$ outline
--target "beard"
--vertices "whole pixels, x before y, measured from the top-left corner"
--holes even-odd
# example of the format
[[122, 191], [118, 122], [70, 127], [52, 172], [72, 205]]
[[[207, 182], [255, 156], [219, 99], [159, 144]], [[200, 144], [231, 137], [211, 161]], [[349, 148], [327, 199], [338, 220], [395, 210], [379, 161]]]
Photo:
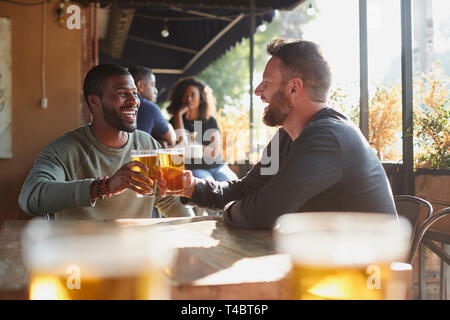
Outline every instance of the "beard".
[[274, 127], [282, 125], [282, 124], [290, 112], [291, 109], [286, 98], [281, 90], [278, 90], [272, 97], [266, 112], [264, 113], [263, 118], [263, 122], [268, 126]]
[[120, 116], [119, 112], [114, 109], [106, 108], [102, 100], [102, 105], [103, 117], [106, 122], [110, 125], [116, 129], [120, 131], [130, 132], [134, 132], [137, 128], [136, 120], [132, 123], [126, 121]]

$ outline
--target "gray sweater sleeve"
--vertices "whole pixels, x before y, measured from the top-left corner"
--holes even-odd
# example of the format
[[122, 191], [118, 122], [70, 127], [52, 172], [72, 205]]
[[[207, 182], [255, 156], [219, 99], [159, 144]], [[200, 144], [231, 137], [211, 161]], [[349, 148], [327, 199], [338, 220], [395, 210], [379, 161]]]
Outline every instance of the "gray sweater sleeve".
[[87, 179], [71, 181], [66, 181], [63, 163], [56, 152], [50, 145], [41, 152], [23, 185], [19, 197], [19, 204], [22, 210], [27, 213], [33, 215], [42, 215], [62, 211], [68, 208], [77, 207], [87, 207], [93, 205], [90, 200], [90, 185], [94, 179]]

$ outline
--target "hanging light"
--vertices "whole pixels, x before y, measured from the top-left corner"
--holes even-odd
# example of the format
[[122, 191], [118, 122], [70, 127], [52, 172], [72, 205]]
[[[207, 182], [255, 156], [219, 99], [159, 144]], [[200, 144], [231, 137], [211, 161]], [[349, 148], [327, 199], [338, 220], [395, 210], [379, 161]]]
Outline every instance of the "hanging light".
[[166, 38], [170, 35], [167, 25], [167, 20], [164, 20], [164, 26], [161, 32], [161, 36], [165, 38]]
[[265, 25], [264, 23], [259, 26], [258, 27], [258, 31], [261, 32], [265, 32], [267, 29], [266, 23]]
[[315, 14], [315, 9], [312, 4], [313, 3], [310, 3], [306, 11], [307, 15], [312, 16]]

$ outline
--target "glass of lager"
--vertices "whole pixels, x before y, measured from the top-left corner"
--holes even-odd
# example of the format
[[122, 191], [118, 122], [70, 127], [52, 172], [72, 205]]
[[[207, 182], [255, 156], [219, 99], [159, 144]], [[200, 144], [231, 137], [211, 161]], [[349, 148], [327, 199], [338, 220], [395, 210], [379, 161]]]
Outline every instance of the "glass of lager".
[[184, 155], [184, 148], [175, 147], [177, 148], [162, 149], [158, 150], [159, 160], [159, 166], [160, 166], [163, 179], [167, 182], [167, 194], [172, 194], [177, 193], [183, 190], [183, 181], [182, 179], [185, 166]]
[[394, 217], [386, 214], [350, 212], [313, 212], [309, 213], [301, 213], [285, 214], [277, 220], [274, 234], [277, 252], [289, 254], [293, 263], [293, 270], [290, 280], [292, 299], [305, 300], [327, 299], [364, 300], [405, 299], [408, 293], [411, 270], [410, 265], [404, 262], [407, 258], [411, 234], [411, 228], [407, 219]]
[[[142, 163], [147, 166], [149, 170], [146, 172], [137, 166], [132, 169], [135, 171], [144, 173], [146, 175], [153, 181], [152, 190], [151, 192], [145, 195], [154, 195], [156, 191], [157, 183], [156, 177], [157, 159], [158, 159], [157, 154], [157, 150], [131, 150], [131, 161], [138, 161]], [[137, 197], [142, 197], [142, 194], [136, 193]]]
[[35, 300], [112, 300], [121, 299], [132, 300], [165, 299], [170, 298], [170, 287], [166, 273], [172, 262], [174, 250], [166, 243], [167, 237], [163, 231], [147, 228], [137, 230], [132, 228], [124, 229], [102, 226], [93, 222], [72, 221], [68, 222], [51, 222], [39, 220], [33, 220], [26, 228], [22, 236], [22, 242], [24, 259], [29, 275], [29, 298]]

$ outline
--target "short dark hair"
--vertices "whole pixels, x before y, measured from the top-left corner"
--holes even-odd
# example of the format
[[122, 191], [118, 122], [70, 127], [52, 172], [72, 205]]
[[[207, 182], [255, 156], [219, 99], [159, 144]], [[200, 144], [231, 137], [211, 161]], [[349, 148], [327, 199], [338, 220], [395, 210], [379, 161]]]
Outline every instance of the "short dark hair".
[[150, 78], [153, 73], [151, 68], [146, 67], [142, 66], [136, 66], [128, 68], [128, 70], [131, 74], [136, 84], [137, 84], [138, 81], [146, 80], [146, 79]]
[[102, 97], [105, 84], [108, 79], [113, 76], [120, 75], [131, 75], [126, 69], [118, 65], [112, 64], [101, 64], [92, 68], [86, 75], [84, 80], [83, 91], [84, 97], [89, 107], [88, 97], [91, 95]]
[[193, 86], [197, 87], [200, 93], [200, 104], [199, 108], [200, 118], [204, 119], [208, 119], [215, 114], [216, 102], [214, 97], [212, 93], [212, 89], [208, 86], [202, 81], [194, 77], [185, 77], [178, 80], [172, 88], [169, 94], [170, 105], [167, 108], [168, 114], [175, 115], [178, 110], [183, 104], [182, 100], [185, 92], [189, 86]]
[[316, 44], [312, 42], [303, 40], [288, 41], [283, 39], [276, 39], [267, 44], [267, 53], [280, 59], [283, 66], [282, 75], [284, 81], [297, 77], [302, 79], [305, 87], [311, 100], [318, 102], [326, 102], [329, 89], [331, 85], [331, 72], [328, 64], [322, 54], [320, 47]]

